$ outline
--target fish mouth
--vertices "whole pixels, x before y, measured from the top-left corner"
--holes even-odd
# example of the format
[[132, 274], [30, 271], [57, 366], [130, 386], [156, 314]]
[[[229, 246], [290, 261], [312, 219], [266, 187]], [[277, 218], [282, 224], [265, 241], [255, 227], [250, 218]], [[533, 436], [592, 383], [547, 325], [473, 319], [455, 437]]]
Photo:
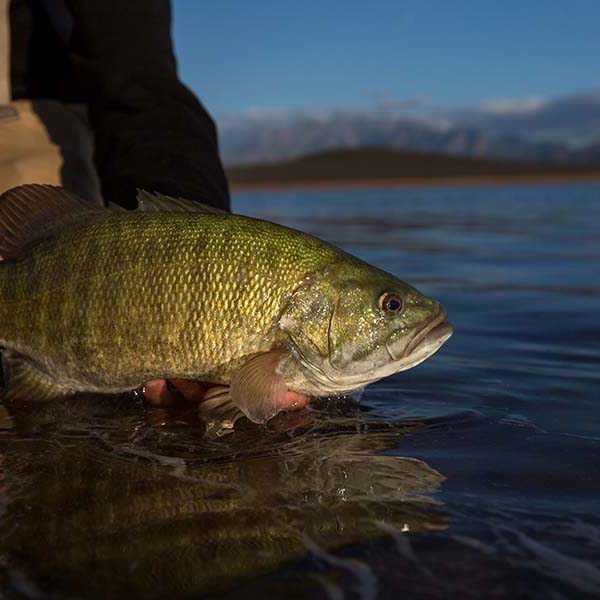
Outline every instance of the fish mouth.
[[439, 346], [451, 336], [453, 332], [453, 327], [447, 320], [447, 314], [444, 309], [440, 309], [437, 313], [424, 321], [407, 345], [401, 357], [406, 358], [418, 349], [435, 345]]

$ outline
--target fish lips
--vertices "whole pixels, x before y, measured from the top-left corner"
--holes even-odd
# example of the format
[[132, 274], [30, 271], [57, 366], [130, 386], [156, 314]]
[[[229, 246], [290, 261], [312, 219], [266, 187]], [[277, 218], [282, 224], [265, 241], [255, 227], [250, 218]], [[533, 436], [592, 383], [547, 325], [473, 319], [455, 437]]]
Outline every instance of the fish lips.
[[406, 346], [402, 354], [401, 358], [407, 358], [422, 349], [429, 348], [438, 348], [453, 334], [453, 327], [447, 320], [447, 312], [441, 308], [440, 311], [425, 321], [417, 330]]
[[428, 318], [423, 321], [416, 329], [408, 342], [402, 343], [395, 343], [390, 339], [386, 345], [390, 357], [395, 361], [409, 361], [417, 355], [422, 353], [428, 356], [436, 351], [453, 333], [453, 327], [447, 320], [447, 314], [445, 310], [441, 308]]

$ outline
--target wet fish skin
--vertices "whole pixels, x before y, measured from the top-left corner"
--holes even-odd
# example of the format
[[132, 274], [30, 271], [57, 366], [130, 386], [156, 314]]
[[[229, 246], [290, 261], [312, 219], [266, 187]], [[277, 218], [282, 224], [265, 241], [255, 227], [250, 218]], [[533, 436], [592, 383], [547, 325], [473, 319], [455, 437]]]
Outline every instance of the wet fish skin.
[[[385, 356], [382, 344], [395, 332], [406, 345], [418, 324], [441, 311], [440, 306], [401, 281], [309, 235], [265, 221], [213, 211], [191, 203], [145, 194], [139, 211], [95, 210], [65, 199], [65, 191], [47, 186], [27, 186], [5, 193], [0, 200], [0, 255], [6, 259], [0, 268], [0, 338], [12, 376], [10, 391], [16, 400], [33, 392], [44, 399], [81, 391], [111, 393], [134, 389], [150, 378], [185, 378], [229, 385], [242, 372], [242, 389], [247, 390], [248, 406], [240, 406], [251, 419], [262, 422], [283, 408], [275, 401], [274, 382], [313, 395], [335, 393], [364, 384], [400, 369]], [[379, 295], [390, 288], [403, 296], [406, 307], [400, 319], [387, 318], [376, 304]], [[332, 355], [343, 358], [337, 366], [340, 382], [331, 378]], [[277, 351], [276, 360], [251, 359]], [[41, 234], [30, 235], [36, 223]], [[257, 413], [252, 406], [265, 400]], [[357, 374], [357, 364], [369, 372]], [[44, 230], [44, 223], [58, 223]]]
[[121, 391], [130, 389], [155, 376], [195, 378], [226, 384], [237, 363], [253, 353], [269, 350], [277, 337], [273, 327], [287, 294], [304, 275], [330, 259], [332, 249], [292, 232], [274, 228], [269, 224], [236, 216], [199, 215], [191, 213], [117, 213], [108, 213], [94, 223], [77, 226], [36, 247], [26, 260], [3, 265], [0, 275], [0, 315], [2, 343], [33, 360], [60, 381], [93, 391]]

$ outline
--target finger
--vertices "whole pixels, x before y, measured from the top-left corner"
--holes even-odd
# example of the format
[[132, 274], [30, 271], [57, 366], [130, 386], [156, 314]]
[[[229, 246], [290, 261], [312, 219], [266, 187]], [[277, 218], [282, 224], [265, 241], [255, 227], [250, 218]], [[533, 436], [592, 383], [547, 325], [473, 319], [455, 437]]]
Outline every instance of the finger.
[[170, 379], [169, 384], [174, 387], [185, 400], [192, 403], [198, 403], [203, 400], [209, 387], [208, 385], [194, 380], [182, 379]]
[[177, 394], [169, 389], [166, 379], [157, 379], [155, 380], [150, 380], [144, 383], [141, 389], [141, 392], [150, 405], [157, 406], [168, 406], [174, 404], [177, 399]]
[[311, 397], [305, 394], [288, 390], [285, 393], [285, 410], [299, 410], [306, 407], [310, 401]]

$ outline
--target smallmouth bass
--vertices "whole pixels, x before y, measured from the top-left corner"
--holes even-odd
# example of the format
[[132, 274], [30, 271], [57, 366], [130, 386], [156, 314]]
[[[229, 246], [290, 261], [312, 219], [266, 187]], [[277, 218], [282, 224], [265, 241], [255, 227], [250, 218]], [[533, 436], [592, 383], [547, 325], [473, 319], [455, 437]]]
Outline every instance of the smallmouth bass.
[[312, 236], [269, 222], [232, 214], [181, 199], [140, 192], [138, 210], [132, 211], [113, 207], [101, 210], [61, 188], [31, 184], [5, 192], [0, 198], [0, 339], [7, 381], [7, 398], [13, 402], [51, 399], [80, 392], [119, 393], [138, 388], [145, 381], [159, 379], [187, 379], [229, 386], [228, 400], [254, 422], [262, 423], [290, 406], [289, 391], [312, 397], [346, 394], [392, 374], [413, 367], [434, 353], [453, 333], [442, 307], [408, 284]]

